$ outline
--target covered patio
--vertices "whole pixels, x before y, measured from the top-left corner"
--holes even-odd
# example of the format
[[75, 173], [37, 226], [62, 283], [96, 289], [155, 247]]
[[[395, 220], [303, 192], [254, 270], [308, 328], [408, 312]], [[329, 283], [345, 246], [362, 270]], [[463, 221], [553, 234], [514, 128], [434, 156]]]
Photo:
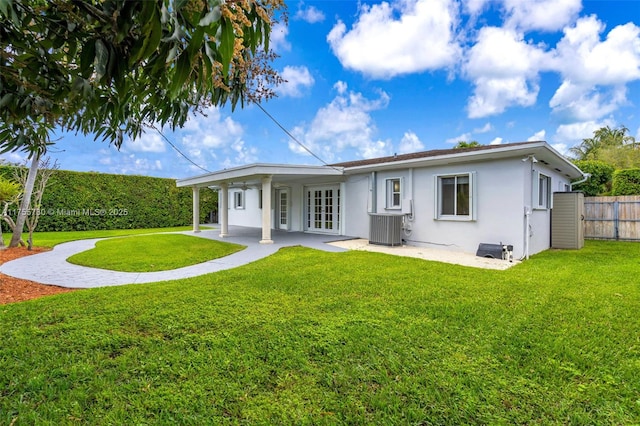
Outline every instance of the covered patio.
[[[274, 189], [286, 187], [293, 185], [317, 185], [325, 182], [339, 185], [343, 180], [343, 169], [339, 167], [261, 164], [252, 164], [206, 174], [190, 178], [181, 179], [176, 181], [177, 187], [191, 187], [193, 194], [193, 232], [200, 232], [200, 188], [210, 188], [218, 191], [218, 215], [220, 227], [219, 237], [224, 238], [230, 236], [232, 232], [239, 232], [242, 227], [230, 229], [228, 211], [230, 206], [229, 191], [233, 189], [245, 190], [250, 189], [260, 189], [261, 231], [259, 242], [263, 244], [273, 244], [274, 226]], [[288, 233], [284, 232], [277, 232], [278, 238], [282, 238]], [[234, 204], [239, 201], [233, 200]]]

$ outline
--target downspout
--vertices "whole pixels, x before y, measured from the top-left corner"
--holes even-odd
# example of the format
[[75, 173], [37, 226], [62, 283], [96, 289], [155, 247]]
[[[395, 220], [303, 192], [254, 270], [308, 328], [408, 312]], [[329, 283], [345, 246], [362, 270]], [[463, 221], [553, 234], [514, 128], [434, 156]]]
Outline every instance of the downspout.
[[583, 173], [583, 179], [580, 180], [575, 182], [571, 182], [569, 186], [569, 191], [572, 192], [573, 190], [573, 186], [576, 185], [586, 182], [592, 175], [589, 173]]
[[375, 214], [376, 212], [377, 214], [377, 172], [373, 171], [375, 172], [371, 172], [371, 213]]
[[[531, 226], [530, 219], [532, 212], [532, 205], [530, 206], [525, 205], [524, 209], [525, 221], [524, 251], [523, 258], [528, 260], [530, 256], [530, 248]], [[529, 176], [530, 188], [530, 202], [532, 202], [534, 197], [533, 190], [533, 176], [534, 168], [533, 164], [537, 162], [537, 160], [532, 154], [522, 159], [522, 161], [530, 161], [530, 172]]]
[[528, 261], [529, 257], [529, 253], [530, 235], [530, 223], [531, 209], [529, 206], [525, 206], [525, 231], [524, 252], [524, 256]]

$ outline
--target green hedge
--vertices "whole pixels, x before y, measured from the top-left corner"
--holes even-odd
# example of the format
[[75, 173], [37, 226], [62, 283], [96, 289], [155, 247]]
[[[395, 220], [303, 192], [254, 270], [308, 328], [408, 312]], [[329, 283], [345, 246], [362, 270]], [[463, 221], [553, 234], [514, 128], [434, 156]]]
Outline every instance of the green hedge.
[[615, 171], [613, 175], [612, 195], [616, 196], [631, 195], [640, 195], [640, 171], [639, 167], [634, 169], [624, 169]]
[[[37, 231], [60, 231], [167, 227], [192, 224], [192, 188], [177, 188], [173, 179], [88, 172], [89, 173], [58, 170], [51, 176], [42, 200], [41, 216], [38, 223]], [[210, 212], [217, 211], [217, 193], [208, 189], [200, 189], [200, 216], [203, 223], [208, 220]], [[0, 170], [0, 174], [12, 180], [12, 167], [2, 166]]]
[[584, 172], [592, 175], [583, 183], [572, 186], [575, 190], [584, 192], [585, 196], [595, 196], [607, 194], [611, 189], [611, 181], [615, 168], [611, 165], [599, 160], [578, 160], [573, 163]]

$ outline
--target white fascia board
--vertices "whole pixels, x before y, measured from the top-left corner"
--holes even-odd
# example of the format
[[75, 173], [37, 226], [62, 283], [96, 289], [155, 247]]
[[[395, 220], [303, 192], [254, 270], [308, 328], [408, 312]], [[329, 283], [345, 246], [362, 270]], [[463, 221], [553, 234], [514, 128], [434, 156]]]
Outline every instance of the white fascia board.
[[194, 177], [176, 180], [177, 187], [194, 186], [209, 186], [240, 179], [260, 178], [264, 176], [283, 175], [327, 176], [343, 176], [343, 168], [336, 167], [297, 165], [268, 164], [250, 164], [206, 174]]
[[511, 158], [521, 156], [524, 158], [530, 155], [539, 156], [546, 161], [561, 169], [563, 173], [569, 175], [570, 178], [575, 178], [582, 177], [583, 174], [576, 166], [545, 142], [524, 145], [499, 147], [490, 150], [462, 152], [430, 157], [418, 158], [399, 161], [392, 161], [385, 163], [372, 164], [345, 168], [345, 175], [364, 173], [375, 171], [408, 168], [426, 167], [469, 162], [478, 162], [497, 159]]

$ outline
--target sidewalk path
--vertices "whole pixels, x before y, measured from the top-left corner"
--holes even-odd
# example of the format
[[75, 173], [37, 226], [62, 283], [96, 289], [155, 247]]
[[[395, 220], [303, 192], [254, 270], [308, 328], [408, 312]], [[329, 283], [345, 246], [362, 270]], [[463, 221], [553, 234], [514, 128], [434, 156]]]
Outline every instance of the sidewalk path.
[[230, 227], [230, 237], [220, 239], [218, 230], [205, 230], [196, 234], [190, 231], [183, 234], [246, 245], [245, 249], [225, 257], [211, 260], [203, 263], [167, 271], [136, 273], [138, 272], [122, 272], [86, 267], [69, 263], [65, 260], [74, 254], [94, 248], [95, 243], [101, 239], [80, 240], [56, 245], [53, 250], [17, 259], [0, 265], [0, 272], [7, 275], [40, 283], [72, 288], [90, 288], [137, 283], [148, 283], [193, 277], [236, 267], [261, 259], [274, 253], [283, 247], [300, 245], [326, 251], [346, 251], [346, 249], [332, 246], [325, 243], [332, 241], [350, 238], [331, 235], [318, 235], [298, 233], [273, 232], [274, 244], [258, 244], [261, 230], [253, 228]]

